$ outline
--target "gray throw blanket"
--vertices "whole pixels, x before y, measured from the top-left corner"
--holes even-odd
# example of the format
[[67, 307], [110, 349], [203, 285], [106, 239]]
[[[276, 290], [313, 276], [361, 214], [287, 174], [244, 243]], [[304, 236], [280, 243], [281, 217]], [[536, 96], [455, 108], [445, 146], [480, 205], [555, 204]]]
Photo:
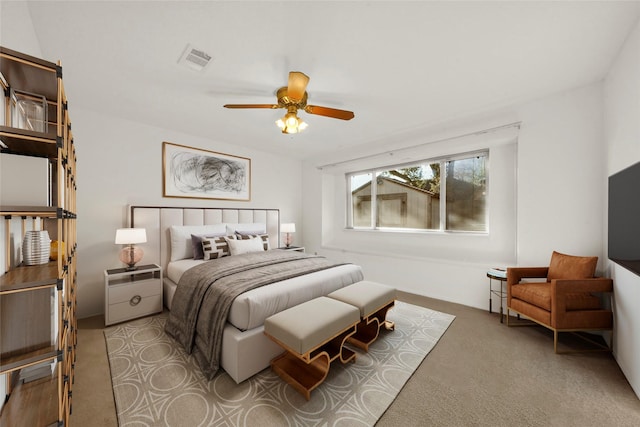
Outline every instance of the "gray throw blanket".
[[209, 262], [205, 262], [186, 271], [180, 279], [172, 304], [171, 311], [165, 328], [166, 332], [179, 342], [188, 353], [193, 354], [202, 371], [208, 379], [212, 379], [219, 369], [223, 332], [230, 308], [235, 298], [242, 293], [255, 288], [294, 277], [344, 264], [330, 261], [323, 257], [309, 255], [293, 251], [272, 250], [222, 258]]

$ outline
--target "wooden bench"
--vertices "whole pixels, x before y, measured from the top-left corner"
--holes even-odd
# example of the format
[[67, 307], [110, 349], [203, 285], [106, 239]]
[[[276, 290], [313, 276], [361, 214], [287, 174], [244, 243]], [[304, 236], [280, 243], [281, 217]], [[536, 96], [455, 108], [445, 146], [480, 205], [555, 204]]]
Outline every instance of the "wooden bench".
[[387, 312], [394, 306], [396, 296], [396, 292], [395, 288], [375, 282], [367, 281], [361, 281], [330, 293], [328, 297], [332, 298], [359, 308], [361, 320], [357, 326], [357, 330], [355, 334], [349, 337], [349, 342], [354, 345], [366, 351], [368, 351], [370, 345], [377, 339], [380, 330], [383, 326], [388, 330], [394, 330], [394, 323], [386, 319]]
[[360, 311], [355, 306], [327, 297], [320, 297], [293, 307], [271, 316], [265, 320], [264, 333], [287, 351], [271, 360], [271, 367], [279, 376], [309, 400], [311, 391], [320, 385], [327, 376], [331, 362], [338, 359], [343, 363], [355, 360], [357, 354], [344, 346], [345, 341], [356, 332], [356, 326], [360, 321]]

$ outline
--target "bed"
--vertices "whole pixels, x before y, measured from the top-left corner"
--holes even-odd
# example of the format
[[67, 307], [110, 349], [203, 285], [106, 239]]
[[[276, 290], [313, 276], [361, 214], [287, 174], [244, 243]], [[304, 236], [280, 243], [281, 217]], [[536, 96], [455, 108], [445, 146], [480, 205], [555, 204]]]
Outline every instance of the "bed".
[[[194, 259], [192, 235], [257, 235], [274, 256], [280, 258], [295, 258], [299, 256], [279, 249], [279, 237], [280, 215], [278, 209], [207, 208], [140, 206], [130, 206], [130, 226], [146, 229], [148, 242], [145, 246], [145, 262], [155, 262], [163, 267], [163, 299], [165, 307], [171, 310], [180, 280], [196, 270], [208, 268], [205, 263], [212, 264], [218, 261], [230, 262], [224, 258], [209, 260]], [[266, 337], [263, 332], [263, 319], [277, 312], [364, 279], [361, 269], [357, 264], [337, 264], [333, 266], [320, 268], [310, 273], [293, 277], [247, 291], [234, 299], [222, 328], [220, 367], [239, 383], [268, 367], [270, 360], [282, 352], [282, 348]], [[246, 256], [252, 262], [263, 254], [239, 255], [232, 261], [238, 263]], [[178, 305], [169, 317], [174, 316], [182, 307]], [[314, 258], [300, 255], [299, 258]], [[213, 255], [205, 252], [205, 257]]]

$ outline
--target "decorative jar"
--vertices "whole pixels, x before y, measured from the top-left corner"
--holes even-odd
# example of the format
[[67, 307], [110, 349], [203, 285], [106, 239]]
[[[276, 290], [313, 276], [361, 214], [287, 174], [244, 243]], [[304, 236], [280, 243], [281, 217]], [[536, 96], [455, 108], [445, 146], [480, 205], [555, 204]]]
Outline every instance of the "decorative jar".
[[23, 262], [26, 265], [39, 265], [48, 263], [50, 255], [50, 243], [51, 241], [47, 230], [38, 230], [36, 231], [27, 231], [23, 240], [22, 248]]

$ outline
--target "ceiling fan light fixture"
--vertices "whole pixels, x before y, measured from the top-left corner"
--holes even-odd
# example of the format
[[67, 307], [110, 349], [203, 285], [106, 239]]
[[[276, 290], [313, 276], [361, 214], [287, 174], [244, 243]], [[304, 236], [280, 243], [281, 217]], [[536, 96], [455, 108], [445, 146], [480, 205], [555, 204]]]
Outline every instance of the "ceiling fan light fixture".
[[295, 113], [287, 113], [284, 118], [285, 125], [288, 127], [295, 128], [293, 127], [297, 128], [298, 126], [299, 120]]
[[295, 111], [289, 111], [286, 115], [276, 121], [277, 126], [281, 129], [282, 133], [290, 134], [299, 133], [309, 126], [297, 116]]

